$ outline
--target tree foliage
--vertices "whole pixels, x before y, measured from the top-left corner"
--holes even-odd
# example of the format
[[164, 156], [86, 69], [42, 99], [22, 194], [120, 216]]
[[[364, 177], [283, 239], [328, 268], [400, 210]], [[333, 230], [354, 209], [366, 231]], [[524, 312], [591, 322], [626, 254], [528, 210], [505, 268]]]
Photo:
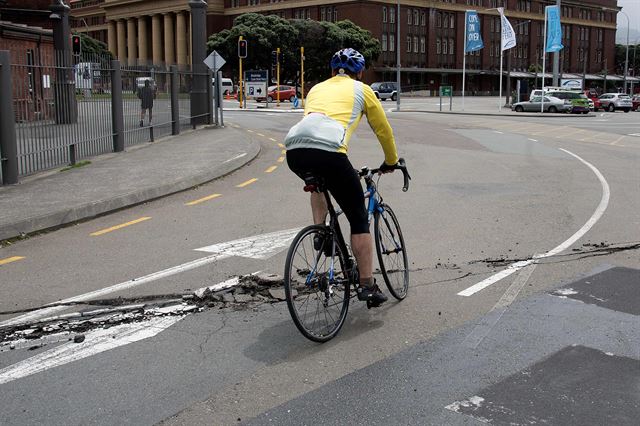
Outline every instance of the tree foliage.
[[287, 20], [274, 15], [262, 15], [248, 12], [235, 18], [233, 27], [210, 36], [207, 45], [209, 52], [216, 50], [228, 61], [223, 70], [226, 75], [237, 78], [239, 65], [237, 54], [237, 43], [240, 36], [247, 40], [248, 50], [247, 58], [243, 62], [243, 69], [271, 69], [271, 52], [279, 47], [281, 52], [281, 81], [298, 82], [300, 66], [300, 47], [304, 45], [304, 57], [305, 81], [317, 81], [327, 78], [330, 74], [329, 62], [333, 53], [344, 47], [351, 47], [361, 52], [369, 66], [381, 54], [379, 41], [368, 31], [347, 20], [334, 23], [309, 20]]
[[80, 41], [82, 56], [88, 58], [95, 58], [99, 57], [105, 60], [112, 60], [112, 55], [107, 46], [104, 42], [95, 39], [85, 34], [81, 33], [73, 33], [80, 36]]

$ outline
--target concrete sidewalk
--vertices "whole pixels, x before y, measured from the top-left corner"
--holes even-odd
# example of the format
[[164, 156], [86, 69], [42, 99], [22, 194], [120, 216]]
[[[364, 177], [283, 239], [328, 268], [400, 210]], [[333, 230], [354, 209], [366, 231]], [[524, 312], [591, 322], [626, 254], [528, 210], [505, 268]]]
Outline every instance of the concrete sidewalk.
[[220, 128], [207, 127], [150, 143], [128, 148], [126, 152], [101, 155], [91, 159], [91, 164], [62, 172], [57, 170], [22, 179], [18, 185], [0, 187], [0, 240], [57, 227], [171, 194], [205, 183], [229, 173], [247, 163], [257, 156], [260, 150], [259, 143], [232, 127]]

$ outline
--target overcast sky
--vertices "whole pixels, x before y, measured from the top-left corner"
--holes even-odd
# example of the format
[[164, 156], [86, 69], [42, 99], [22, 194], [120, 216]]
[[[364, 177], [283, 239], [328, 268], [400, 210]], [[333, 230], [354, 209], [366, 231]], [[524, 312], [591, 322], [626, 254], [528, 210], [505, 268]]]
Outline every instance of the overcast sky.
[[[630, 29], [640, 30], [640, 0], [618, 0], [618, 6], [623, 8], [623, 11], [628, 15], [630, 23]], [[618, 26], [627, 28], [627, 19], [621, 12], [618, 16]]]

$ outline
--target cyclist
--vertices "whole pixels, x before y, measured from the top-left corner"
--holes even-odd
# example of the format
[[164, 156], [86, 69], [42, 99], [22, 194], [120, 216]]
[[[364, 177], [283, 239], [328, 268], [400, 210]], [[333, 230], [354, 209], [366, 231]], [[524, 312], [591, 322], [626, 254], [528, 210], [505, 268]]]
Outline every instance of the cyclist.
[[[302, 179], [308, 173], [325, 179], [326, 186], [346, 215], [351, 227], [351, 245], [357, 261], [359, 276], [357, 291], [358, 299], [368, 302], [368, 306], [377, 307], [388, 299], [376, 284], [372, 276], [373, 249], [363, 191], [358, 174], [347, 157], [348, 143], [362, 116], [366, 115], [368, 123], [376, 135], [386, 157], [380, 168], [383, 173], [391, 172], [399, 160], [392, 130], [381, 104], [370, 87], [360, 81], [366, 60], [359, 52], [351, 48], [345, 48], [335, 53], [331, 60], [332, 77], [314, 86], [310, 91], [306, 99], [304, 118], [290, 129], [285, 139], [288, 167]], [[311, 192], [311, 206], [314, 223], [324, 225], [328, 211], [324, 194]], [[316, 240], [314, 244], [316, 249], [321, 250], [324, 242]]]

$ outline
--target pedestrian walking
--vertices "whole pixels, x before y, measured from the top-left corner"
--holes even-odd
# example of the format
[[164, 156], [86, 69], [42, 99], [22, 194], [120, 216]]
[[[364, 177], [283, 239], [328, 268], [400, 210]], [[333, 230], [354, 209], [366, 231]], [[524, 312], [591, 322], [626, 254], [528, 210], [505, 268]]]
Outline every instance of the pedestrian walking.
[[143, 123], [146, 111], [148, 110], [149, 122], [150, 127], [152, 123], [152, 112], [155, 95], [155, 90], [151, 86], [149, 80], [144, 80], [144, 87], [138, 89], [137, 96], [141, 100], [141, 104], [140, 127], [143, 127]]

